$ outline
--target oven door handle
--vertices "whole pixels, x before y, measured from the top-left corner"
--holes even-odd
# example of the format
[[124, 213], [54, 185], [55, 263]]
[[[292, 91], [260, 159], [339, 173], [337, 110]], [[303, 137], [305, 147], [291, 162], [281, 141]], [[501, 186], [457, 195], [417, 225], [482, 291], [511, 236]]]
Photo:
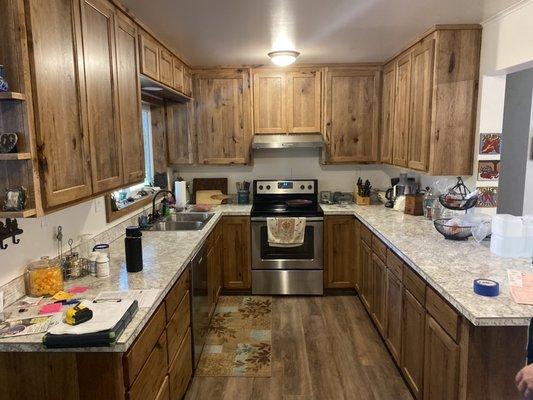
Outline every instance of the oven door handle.
[[[306, 217], [306, 221], [311, 222], [321, 222], [325, 219], [322, 217]], [[251, 221], [254, 222], [266, 222], [268, 218], [264, 217], [251, 217]], [[285, 218], [283, 217], [278, 217], [281, 218]], [[284, 217], [287, 218], [291, 218], [289, 217]]]

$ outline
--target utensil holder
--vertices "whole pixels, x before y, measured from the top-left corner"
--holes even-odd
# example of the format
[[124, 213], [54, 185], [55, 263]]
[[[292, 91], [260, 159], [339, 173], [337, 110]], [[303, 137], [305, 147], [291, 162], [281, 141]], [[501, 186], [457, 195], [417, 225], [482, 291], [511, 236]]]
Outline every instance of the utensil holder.
[[239, 190], [237, 194], [237, 198], [238, 204], [249, 204], [249, 191], [243, 190]]
[[371, 203], [371, 197], [369, 196], [363, 196], [357, 195], [356, 198], [356, 204], [359, 205], [370, 205]]

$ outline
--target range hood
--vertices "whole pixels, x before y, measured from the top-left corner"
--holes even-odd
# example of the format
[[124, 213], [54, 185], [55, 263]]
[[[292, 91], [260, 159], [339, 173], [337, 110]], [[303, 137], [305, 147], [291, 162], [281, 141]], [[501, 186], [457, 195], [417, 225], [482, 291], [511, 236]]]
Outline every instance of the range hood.
[[270, 149], [293, 148], [324, 148], [324, 140], [321, 134], [292, 134], [290, 135], [254, 135], [252, 145], [252, 149]]

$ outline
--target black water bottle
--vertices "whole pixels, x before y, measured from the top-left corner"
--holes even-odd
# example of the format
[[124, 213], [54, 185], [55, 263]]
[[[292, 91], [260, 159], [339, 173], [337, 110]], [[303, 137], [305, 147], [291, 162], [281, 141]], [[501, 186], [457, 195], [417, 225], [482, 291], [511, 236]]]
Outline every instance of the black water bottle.
[[126, 260], [126, 267], [128, 272], [137, 272], [142, 271], [143, 267], [142, 246], [142, 233], [139, 226], [130, 226], [126, 228], [125, 246]]

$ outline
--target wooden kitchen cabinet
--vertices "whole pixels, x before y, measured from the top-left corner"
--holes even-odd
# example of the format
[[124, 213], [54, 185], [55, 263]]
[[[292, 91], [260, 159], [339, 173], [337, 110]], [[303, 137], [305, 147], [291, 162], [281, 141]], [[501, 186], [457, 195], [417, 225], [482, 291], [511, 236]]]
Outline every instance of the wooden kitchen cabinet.
[[382, 89], [381, 131], [380, 148], [380, 162], [385, 163], [392, 164], [393, 160], [392, 151], [392, 140], [394, 129], [394, 114], [396, 94], [396, 74], [395, 63], [393, 62], [384, 66], [383, 70]]
[[[381, 150], [381, 162], [390, 163], [388, 156], [392, 147], [392, 164], [426, 172], [431, 175], [472, 175], [473, 153], [475, 129], [481, 36], [481, 25], [446, 25], [434, 27], [409, 48], [387, 62], [384, 69]], [[395, 88], [395, 101], [391, 100], [389, 96], [392, 77], [392, 69], [394, 69]], [[392, 135], [387, 121], [392, 117], [393, 122]]]
[[139, 80], [137, 30], [136, 25], [128, 18], [121, 13], [117, 13], [115, 30], [116, 38], [117, 66], [117, 79], [120, 131], [124, 176], [124, 184], [135, 184], [143, 181], [145, 177], [144, 152], [144, 144], [142, 128], [141, 107], [141, 97]]
[[46, 2], [29, 2], [27, 9], [27, 24], [28, 34], [32, 39], [32, 49], [30, 59], [34, 104], [34, 113], [37, 148], [41, 177], [41, 189], [45, 210], [90, 196], [92, 192], [89, 139], [86, 116], [84, 67], [81, 38], [81, 20], [78, 1], [51, 0]]
[[140, 72], [145, 75], [159, 82], [160, 76], [160, 69], [159, 46], [157, 42], [146, 32], [141, 32], [139, 41], [140, 45], [140, 66], [141, 64]]
[[354, 285], [357, 293], [361, 294], [362, 278], [361, 253], [361, 222], [357, 219], [354, 220], [355, 228], [355, 243], [354, 250], [355, 254], [354, 275]]
[[408, 163], [408, 157], [410, 110], [411, 103], [410, 98], [411, 72], [411, 53], [409, 52], [397, 60], [396, 65], [396, 94], [394, 114], [394, 121], [392, 138], [393, 144], [393, 165], [402, 166], [406, 167]]
[[198, 152], [198, 164], [248, 164], [250, 157], [250, 145], [252, 125], [251, 116], [250, 79], [249, 69], [220, 69], [218, 70], [200, 70], [194, 72], [195, 114], [195, 124]]
[[332, 68], [326, 68], [325, 89], [324, 131], [326, 146], [326, 163], [339, 163], [376, 162], [378, 158], [380, 105], [380, 67], [367, 68]]
[[410, 291], [404, 288], [402, 295], [402, 338], [401, 359], [400, 368], [407, 382], [417, 399], [421, 399], [423, 392], [424, 353], [425, 325], [426, 312], [424, 308], [412, 294]]
[[287, 72], [286, 90], [287, 94], [287, 116], [286, 120], [288, 133], [317, 133], [321, 132], [321, 83], [322, 74], [320, 69], [310, 69], [302, 68], [296, 71]]
[[222, 237], [224, 253], [223, 268], [223, 288], [229, 290], [235, 289], [240, 290], [247, 290], [251, 289], [251, 285], [250, 230], [250, 217], [224, 217], [222, 221]]
[[373, 275], [372, 270], [373, 266], [372, 257], [372, 250], [364, 241], [360, 241], [360, 248], [361, 266], [362, 274], [361, 289], [360, 296], [363, 303], [369, 312], [371, 312], [373, 299]]
[[173, 88], [178, 91], [182, 92], [183, 91], [184, 81], [184, 68], [183, 64], [180, 60], [175, 57], [173, 57], [173, 65], [172, 63], [173, 71]]
[[431, 133], [431, 111], [433, 80], [434, 40], [431, 36], [429, 39], [416, 46], [412, 53], [411, 63], [412, 73], [411, 71], [410, 115], [408, 149], [408, 167], [414, 169], [424, 171], [428, 169], [429, 149], [429, 145]]
[[122, 149], [119, 125], [118, 91], [116, 77], [115, 26], [115, 11], [112, 5], [104, 0], [82, 0], [81, 14], [82, 18], [82, 32], [86, 87], [88, 130], [91, 149], [91, 170], [94, 193], [101, 193], [121, 186], [124, 181], [122, 166]]
[[172, 165], [187, 164], [193, 164], [195, 152], [192, 133], [190, 123], [192, 106], [190, 102], [183, 103], [167, 102], [165, 106], [166, 118], [166, 129], [168, 156], [168, 163]]
[[159, 47], [159, 81], [164, 84], [170, 87], [174, 87], [174, 81], [173, 74], [174, 76], [173, 65], [173, 58], [172, 54], [161, 47]]
[[425, 340], [424, 383], [424, 400], [454, 400], [458, 399], [459, 377], [459, 363], [460, 347], [429, 314], [426, 319]]
[[192, 90], [193, 85], [192, 82], [192, 76], [191, 72], [188, 68], [184, 68], [183, 71], [183, 91], [182, 91], [185, 95], [190, 97], [193, 95]]
[[316, 133], [321, 131], [321, 70], [317, 68], [295, 68], [288, 70], [257, 69], [253, 71], [254, 123], [254, 134]]
[[391, 270], [388, 270], [386, 277], [386, 287], [385, 310], [387, 320], [384, 337], [387, 345], [394, 359], [399, 366], [400, 364], [402, 329], [402, 323], [403, 319], [402, 312], [402, 283]]
[[380, 333], [383, 335], [385, 331], [387, 314], [386, 313], [386, 281], [387, 269], [383, 261], [374, 253], [372, 256], [372, 287], [373, 291], [372, 295], [373, 297], [371, 310], [372, 316]]
[[222, 285], [222, 270], [224, 255], [224, 251], [222, 239], [222, 224], [220, 221], [210, 234], [208, 241], [207, 259], [208, 271], [207, 281], [208, 289], [208, 295], [209, 313], [210, 317], [214, 313]]
[[355, 282], [355, 271], [356, 253], [354, 249], [356, 241], [354, 218], [351, 216], [326, 216], [324, 220], [325, 265], [324, 276], [324, 287], [330, 289], [343, 289], [354, 288]]

